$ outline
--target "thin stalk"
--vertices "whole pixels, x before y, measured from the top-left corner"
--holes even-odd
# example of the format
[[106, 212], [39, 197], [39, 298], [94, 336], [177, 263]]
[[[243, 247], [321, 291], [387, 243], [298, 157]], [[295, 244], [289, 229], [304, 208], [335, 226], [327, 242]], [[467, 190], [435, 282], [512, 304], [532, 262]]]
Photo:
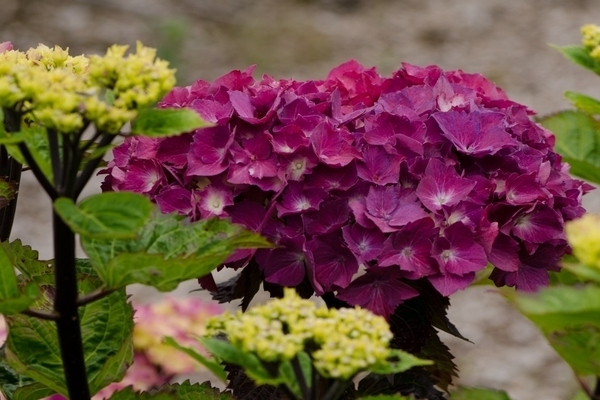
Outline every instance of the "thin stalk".
[[[83, 170], [78, 177], [75, 185], [74, 192], [75, 197], [78, 197], [83, 189], [90, 179], [102, 160], [101, 156], [95, 158], [88, 161]], [[98, 145], [99, 148], [109, 145], [113, 140], [117, 136], [113, 134], [103, 133]]]
[[39, 319], [55, 321], [57, 320], [58, 316], [57, 314], [39, 310], [32, 309], [28, 309], [24, 311], [22, 311], [22, 314], [37, 318]]
[[33, 173], [40, 184], [46, 192], [51, 199], [54, 200], [58, 197], [58, 193], [55, 188], [48, 180], [35, 161], [33, 157], [24, 143], [20, 143], [18, 146], [29, 167]]
[[[16, 211], [18, 193], [21, 179], [22, 166], [19, 162], [9, 155], [5, 146], [0, 146], [0, 177], [4, 177], [9, 182], [14, 185], [15, 191], [14, 198], [4, 207], [0, 211], [0, 241], [3, 242], [9, 240], [10, 235], [12, 228]], [[17, 132], [20, 128], [20, 114], [16, 111], [8, 110], [4, 109], [4, 127], [7, 132]]]
[[99, 288], [83, 296], [78, 297], [77, 302], [77, 306], [84, 306], [88, 304], [103, 298], [115, 292], [115, 289], [109, 289]]
[[53, 213], [55, 269], [55, 291], [54, 310], [58, 316], [56, 320], [60, 350], [70, 399], [90, 399], [90, 394], [87, 378], [77, 301], [78, 295], [75, 260], [75, 235], [57, 214]]
[[291, 363], [295, 375], [297, 380], [304, 399], [310, 399], [310, 389], [307, 384], [302, 368], [299, 361], [299, 359], [296, 355], [291, 361]]
[[49, 148], [51, 164], [55, 187], [59, 190], [62, 186], [63, 180], [63, 172], [61, 166], [61, 160], [59, 147], [58, 132], [53, 129], [47, 129], [47, 132]]
[[592, 399], [595, 400], [600, 400], [600, 377], [597, 377], [596, 380], [596, 385], [594, 390]]
[[348, 382], [339, 380], [335, 380], [331, 386], [329, 388], [323, 397], [322, 400], [336, 400], [343, 394], [346, 389], [348, 385]]

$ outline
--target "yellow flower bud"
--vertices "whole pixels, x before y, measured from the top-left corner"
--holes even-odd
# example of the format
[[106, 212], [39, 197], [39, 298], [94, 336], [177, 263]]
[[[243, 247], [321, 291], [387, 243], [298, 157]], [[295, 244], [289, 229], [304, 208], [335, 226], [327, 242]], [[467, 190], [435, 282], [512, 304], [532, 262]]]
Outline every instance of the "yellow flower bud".
[[567, 239], [573, 250], [574, 255], [583, 263], [587, 265], [600, 268], [600, 215], [592, 214], [585, 214], [583, 217], [576, 220], [570, 221], [565, 224], [565, 228]]

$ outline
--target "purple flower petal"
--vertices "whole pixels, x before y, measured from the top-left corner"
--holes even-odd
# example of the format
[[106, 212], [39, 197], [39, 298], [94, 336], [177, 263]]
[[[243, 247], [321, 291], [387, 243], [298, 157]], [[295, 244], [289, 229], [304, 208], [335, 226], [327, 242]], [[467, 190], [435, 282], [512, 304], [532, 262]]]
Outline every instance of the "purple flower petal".
[[451, 206], [467, 198], [467, 197], [476, 184], [476, 182], [465, 178], [461, 178], [451, 166], [447, 166], [439, 160], [434, 158], [429, 160], [425, 173], [425, 175], [417, 187], [416, 194], [426, 208], [432, 211], [440, 210], [444, 206]]
[[339, 236], [330, 234], [314, 238], [310, 241], [306, 243], [306, 247], [309, 263], [312, 270], [313, 285], [317, 291], [320, 287], [324, 292], [347, 287], [351, 281], [353, 276], [358, 270], [358, 263], [353, 255], [343, 244], [342, 240]]
[[355, 159], [360, 159], [360, 153], [351, 145], [352, 139], [348, 131], [338, 128], [334, 128], [330, 123], [321, 123], [313, 132], [310, 139], [314, 151], [318, 158], [324, 163], [328, 165], [339, 166], [345, 166]]
[[338, 230], [348, 222], [350, 212], [347, 199], [333, 199], [322, 204], [317, 212], [302, 215], [302, 218], [305, 232], [309, 235], [320, 235], [332, 232], [333, 231]]
[[539, 205], [533, 211], [523, 213], [516, 218], [512, 231], [515, 236], [525, 241], [536, 243], [543, 243], [555, 239], [564, 239], [563, 221], [561, 216], [553, 209], [545, 205]]
[[463, 276], [469, 273], [478, 271], [486, 267], [488, 261], [487, 256], [483, 247], [475, 242], [472, 232], [461, 222], [457, 222], [444, 230], [444, 236], [436, 239], [433, 246], [432, 253], [433, 257], [437, 260], [442, 273]]
[[303, 250], [305, 240], [303, 236], [299, 236], [292, 238], [282, 238], [278, 243], [280, 247], [268, 251], [268, 255], [258, 262], [265, 275], [265, 281], [283, 286], [297, 286], [303, 281], [306, 274], [306, 269], [305, 264], [306, 260], [306, 256]]
[[475, 273], [473, 272], [461, 276], [448, 273], [431, 276], [427, 278], [437, 291], [444, 296], [449, 296], [451, 295], [459, 290], [465, 289], [468, 285], [472, 283], [475, 278]]
[[385, 239], [385, 235], [378, 229], [367, 229], [358, 224], [350, 226], [347, 225], [342, 228], [342, 232], [345, 243], [355, 256], [360, 263], [364, 263], [376, 259], [381, 253]]
[[324, 190], [315, 188], [303, 188], [302, 184], [298, 182], [290, 182], [283, 193], [281, 202], [276, 205], [279, 217], [299, 213], [318, 210], [319, 206], [324, 200], [326, 197], [326, 193]]
[[392, 232], [397, 231], [404, 225], [422, 218], [427, 217], [427, 213], [423, 209], [414, 191], [396, 186], [376, 186], [370, 188], [369, 192], [366, 198], [366, 216], [372, 221], [384, 232]]

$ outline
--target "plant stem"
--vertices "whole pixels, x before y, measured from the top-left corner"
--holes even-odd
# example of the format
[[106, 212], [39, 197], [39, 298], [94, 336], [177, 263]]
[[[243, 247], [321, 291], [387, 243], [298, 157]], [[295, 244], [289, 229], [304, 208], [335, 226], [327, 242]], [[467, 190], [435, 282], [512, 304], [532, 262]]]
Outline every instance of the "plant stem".
[[[18, 193], [21, 179], [22, 165], [9, 155], [5, 146], [0, 146], [0, 177], [4, 178], [9, 182], [14, 185], [15, 193], [14, 198], [4, 207], [0, 211], [0, 243], [9, 240], [12, 228], [16, 211]], [[20, 115], [17, 111], [4, 109], [4, 128], [8, 133], [18, 132], [20, 128]]]
[[298, 381], [299, 386], [302, 393], [303, 398], [307, 400], [310, 399], [310, 389], [307, 384], [302, 368], [300, 364], [298, 355], [291, 360], [291, 364], [293, 368], [295, 377]]
[[[78, 197], [102, 160], [102, 155], [88, 161], [83, 170], [80, 174], [76, 181], [74, 189], [74, 193], [75, 197]], [[109, 145], [114, 139], [117, 136], [113, 134], [104, 133], [100, 140], [97, 146], [99, 148]]]
[[348, 381], [335, 380], [331, 385], [323, 397], [322, 400], [336, 400], [343, 394], [346, 389], [348, 385]]
[[594, 390], [592, 399], [595, 400], [600, 400], [600, 377], [597, 377], [596, 380], [596, 385]]
[[70, 400], [90, 399], [90, 394], [87, 379], [77, 302], [78, 292], [75, 261], [75, 235], [57, 214], [53, 212], [55, 267], [55, 294], [54, 309], [58, 316], [56, 320], [60, 350]]

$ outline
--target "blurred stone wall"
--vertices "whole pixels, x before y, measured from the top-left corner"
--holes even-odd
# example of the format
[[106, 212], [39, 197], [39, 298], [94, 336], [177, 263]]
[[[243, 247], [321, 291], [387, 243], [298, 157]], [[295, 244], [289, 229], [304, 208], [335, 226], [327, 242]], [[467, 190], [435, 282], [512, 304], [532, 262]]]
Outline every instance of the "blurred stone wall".
[[[594, 0], [168, 0], [1, 0], [0, 5], [0, 41], [11, 40], [16, 47], [24, 50], [40, 43], [69, 47], [72, 54], [102, 52], [113, 43], [135, 44], [136, 39], [156, 48], [178, 68], [179, 84], [188, 84], [197, 79], [211, 80], [232, 69], [242, 69], [252, 64], [257, 64], [257, 74], [266, 73], [278, 77], [323, 78], [331, 68], [351, 58], [357, 59], [366, 66], [377, 66], [382, 73], [388, 74], [405, 62], [421, 65], [436, 64], [446, 68], [482, 73], [506, 90], [510, 97], [543, 114], [569, 107], [561, 95], [564, 90], [577, 90], [600, 98], [600, 79], [568, 62], [547, 44], [578, 44], [580, 25], [591, 22], [600, 23], [600, 1]], [[567, 400], [576, 388], [575, 380], [567, 366], [561, 362], [535, 329], [489, 288], [477, 287], [455, 295], [452, 300], [451, 319], [472, 344], [447, 337], [461, 371], [460, 383], [507, 389], [515, 400]], [[51, 257], [48, 215], [49, 202], [37, 194], [35, 186], [27, 176], [21, 191], [18, 222], [13, 234], [39, 249], [43, 257]], [[598, 212], [597, 200], [591, 195], [586, 203]], [[88, 189], [89, 193], [99, 190], [97, 180]]]

